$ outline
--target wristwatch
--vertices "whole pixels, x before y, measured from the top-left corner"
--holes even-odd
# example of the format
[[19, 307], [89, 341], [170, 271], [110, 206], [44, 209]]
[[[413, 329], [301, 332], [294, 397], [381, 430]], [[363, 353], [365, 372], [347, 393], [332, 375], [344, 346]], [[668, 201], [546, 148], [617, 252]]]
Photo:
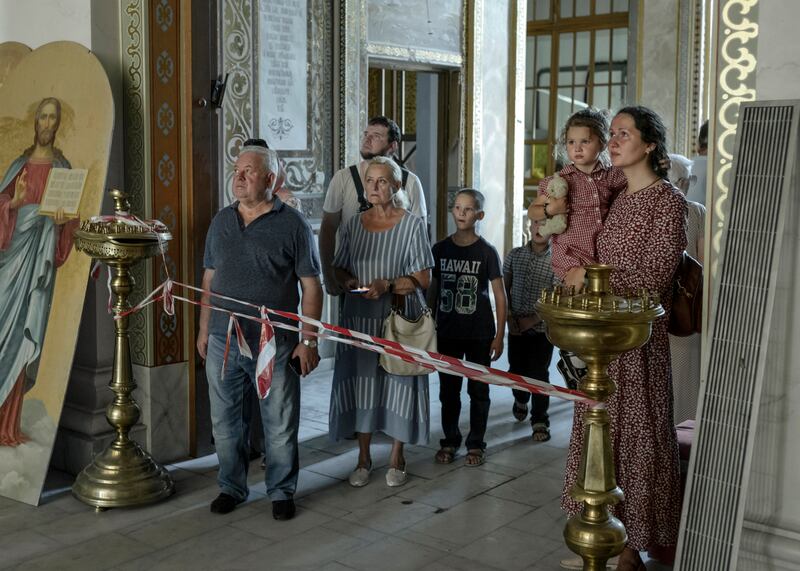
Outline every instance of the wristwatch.
[[394, 291], [395, 285], [394, 280], [387, 280], [388, 284], [388, 293], [392, 294]]
[[306, 338], [301, 341], [303, 345], [304, 345], [311, 349], [316, 349], [318, 346], [318, 342], [316, 339], [310, 338]]

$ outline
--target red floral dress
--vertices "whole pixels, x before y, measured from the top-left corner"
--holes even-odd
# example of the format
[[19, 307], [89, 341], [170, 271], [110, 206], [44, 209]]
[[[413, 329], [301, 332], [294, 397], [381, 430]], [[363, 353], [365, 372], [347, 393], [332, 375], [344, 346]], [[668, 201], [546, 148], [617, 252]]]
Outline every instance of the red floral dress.
[[[667, 329], [670, 308], [673, 276], [679, 259], [686, 245], [686, 203], [682, 194], [665, 180], [660, 184], [630, 195], [622, 192], [612, 205], [597, 243], [599, 262], [616, 267], [611, 277], [611, 287], [620, 292], [633, 291], [643, 287], [659, 295], [667, 314], [654, 322], [651, 339], [642, 347], [624, 354], [610, 364], [608, 373], [616, 383], [616, 391], [608, 400], [617, 482], [625, 494], [625, 500], [612, 510], [627, 528], [629, 547], [639, 550], [676, 544], [680, 518], [680, 483], [678, 445], [673, 420], [673, 397], [669, 343]], [[572, 516], [582, 508], [567, 494], [577, 477], [583, 438], [583, 417], [586, 405], [576, 405], [561, 506]]]

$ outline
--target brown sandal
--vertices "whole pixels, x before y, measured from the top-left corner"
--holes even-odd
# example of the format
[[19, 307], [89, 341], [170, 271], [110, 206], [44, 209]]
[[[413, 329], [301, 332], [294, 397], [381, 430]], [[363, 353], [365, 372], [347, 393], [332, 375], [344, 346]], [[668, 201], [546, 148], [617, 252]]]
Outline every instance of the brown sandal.
[[485, 454], [484, 450], [478, 449], [470, 449], [466, 456], [465, 465], [469, 467], [476, 467], [485, 464]]
[[453, 462], [455, 458], [456, 448], [448, 446], [444, 446], [436, 453], [435, 458], [436, 463], [443, 464], [449, 464]]
[[540, 422], [532, 424], [532, 437], [535, 442], [545, 442], [550, 440], [551, 436], [549, 428], [547, 424], [543, 422]]

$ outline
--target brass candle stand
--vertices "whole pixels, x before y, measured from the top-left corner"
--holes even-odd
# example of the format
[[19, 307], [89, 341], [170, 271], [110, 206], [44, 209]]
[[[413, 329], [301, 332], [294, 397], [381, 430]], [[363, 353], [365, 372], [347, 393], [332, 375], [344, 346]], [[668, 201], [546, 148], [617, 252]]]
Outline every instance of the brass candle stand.
[[583, 445], [577, 479], [570, 492], [571, 497], [584, 505], [581, 513], [569, 519], [564, 530], [565, 541], [570, 549], [582, 557], [585, 571], [604, 571], [608, 559], [622, 552], [627, 542], [627, 534], [621, 521], [609, 514], [609, 506], [624, 500], [623, 491], [616, 485], [613, 453], [610, 436], [610, 422], [605, 403], [615, 390], [615, 385], [606, 372], [609, 363], [621, 354], [641, 346], [649, 340], [653, 321], [665, 313], [657, 297], [644, 290], [622, 296], [616, 295], [610, 290], [609, 277], [613, 270], [611, 266], [595, 264], [586, 267], [589, 286], [577, 294], [558, 288], [543, 292], [535, 307], [546, 324], [548, 337], [555, 346], [574, 353], [586, 363], [587, 373], [580, 383], [580, 389], [598, 404], [589, 407], [584, 416]]
[[[115, 319], [115, 342], [113, 372], [109, 387], [116, 395], [107, 408], [106, 418], [116, 432], [114, 440], [78, 476], [71, 491], [77, 498], [101, 511], [109, 508], [131, 506], [158, 501], [174, 493], [174, 485], [169, 473], [129, 437], [129, 430], [139, 421], [140, 409], [131, 394], [137, 386], [133, 378], [128, 331], [128, 315]], [[164, 226], [157, 222], [155, 231], [126, 217], [129, 209], [125, 195], [116, 189], [110, 193], [115, 202], [116, 218], [103, 217], [83, 221], [75, 234], [75, 248], [108, 265], [112, 273], [111, 288], [115, 296], [114, 314], [118, 316], [131, 308], [128, 299], [134, 283], [130, 271], [131, 266], [141, 260], [159, 254], [171, 237]]]

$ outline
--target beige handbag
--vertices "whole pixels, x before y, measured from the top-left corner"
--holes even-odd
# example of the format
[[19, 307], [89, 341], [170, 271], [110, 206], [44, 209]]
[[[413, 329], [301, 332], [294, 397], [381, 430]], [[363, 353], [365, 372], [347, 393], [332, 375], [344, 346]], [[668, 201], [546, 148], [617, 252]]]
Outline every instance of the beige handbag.
[[[422, 309], [421, 314], [416, 319], [412, 320], [403, 315], [403, 296], [393, 296], [392, 309], [384, 322], [383, 337], [388, 340], [428, 351], [436, 352], [437, 348], [436, 339], [436, 327], [432, 313], [425, 302], [419, 282], [412, 276], [405, 276], [410, 278], [416, 286], [415, 291]], [[380, 354], [379, 365], [389, 374], [401, 376], [411, 376], [424, 375], [430, 373], [432, 369], [414, 363], [410, 363], [396, 357]]]

